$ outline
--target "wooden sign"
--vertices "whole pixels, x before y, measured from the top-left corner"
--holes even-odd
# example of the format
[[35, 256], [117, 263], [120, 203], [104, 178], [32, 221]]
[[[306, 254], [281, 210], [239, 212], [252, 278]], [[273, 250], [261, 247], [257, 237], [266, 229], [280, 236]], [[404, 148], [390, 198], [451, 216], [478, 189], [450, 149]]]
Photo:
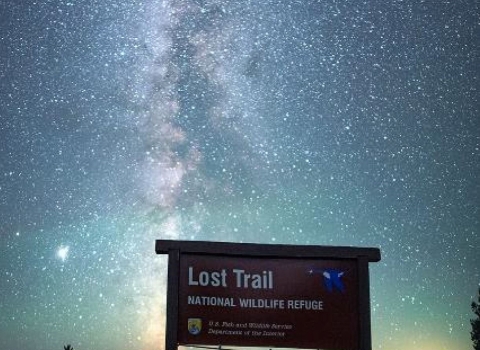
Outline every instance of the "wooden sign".
[[368, 262], [380, 261], [380, 251], [374, 248], [270, 245], [177, 241], [157, 241], [157, 253], [169, 253], [169, 277], [167, 307], [167, 350], [176, 349], [178, 345], [229, 345], [238, 346], [339, 349], [346, 350], [371, 350]]

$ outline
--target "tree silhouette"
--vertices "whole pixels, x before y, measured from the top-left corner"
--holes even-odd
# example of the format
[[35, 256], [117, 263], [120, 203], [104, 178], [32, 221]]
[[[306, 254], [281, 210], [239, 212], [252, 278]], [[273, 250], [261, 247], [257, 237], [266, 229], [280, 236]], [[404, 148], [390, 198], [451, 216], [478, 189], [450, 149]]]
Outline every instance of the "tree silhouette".
[[474, 350], [480, 350], [480, 289], [479, 287], [478, 296], [478, 302], [473, 301], [471, 305], [472, 310], [476, 316], [476, 318], [475, 319], [471, 319], [470, 321], [472, 328], [471, 334], [471, 338], [473, 342], [473, 346]]
[[64, 350], [73, 350], [73, 348], [69, 343], [68, 345], [64, 346]]

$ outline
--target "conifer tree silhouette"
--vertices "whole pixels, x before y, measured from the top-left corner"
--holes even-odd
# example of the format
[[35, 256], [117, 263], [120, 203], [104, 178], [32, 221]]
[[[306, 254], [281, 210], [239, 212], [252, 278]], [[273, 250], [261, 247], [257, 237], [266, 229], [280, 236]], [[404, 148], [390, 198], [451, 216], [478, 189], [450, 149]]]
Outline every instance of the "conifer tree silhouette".
[[473, 343], [473, 346], [474, 350], [480, 350], [480, 288], [479, 286], [478, 295], [478, 302], [473, 301], [471, 305], [472, 310], [473, 312], [476, 316], [476, 318], [470, 320], [471, 326], [472, 326], [471, 335], [471, 339]]

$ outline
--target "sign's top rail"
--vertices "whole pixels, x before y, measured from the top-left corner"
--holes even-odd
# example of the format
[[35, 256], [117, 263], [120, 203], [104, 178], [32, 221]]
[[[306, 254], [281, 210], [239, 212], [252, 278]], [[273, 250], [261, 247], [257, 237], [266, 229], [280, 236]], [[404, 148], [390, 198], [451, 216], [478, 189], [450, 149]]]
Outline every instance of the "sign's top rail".
[[273, 257], [310, 258], [357, 259], [361, 257], [365, 258], [370, 262], [378, 262], [381, 258], [380, 250], [378, 248], [362, 247], [334, 246], [312, 246], [273, 244], [239, 243], [198, 241], [158, 240], [156, 240], [156, 254], [166, 254], [170, 251], [177, 250], [181, 253], [209, 254], [233, 256], [246, 256], [275, 258]]

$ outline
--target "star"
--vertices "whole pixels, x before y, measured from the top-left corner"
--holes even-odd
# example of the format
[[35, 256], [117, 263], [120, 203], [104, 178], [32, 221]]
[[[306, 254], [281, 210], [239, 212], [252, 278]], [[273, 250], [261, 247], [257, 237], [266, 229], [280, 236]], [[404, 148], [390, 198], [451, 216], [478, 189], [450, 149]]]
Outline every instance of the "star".
[[69, 246], [63, 246], [63, 245], [59, 247], [58, 246], [56, 254], [57, 258], [61, 260], [63, 262], [67, 259], [69, 251]]

